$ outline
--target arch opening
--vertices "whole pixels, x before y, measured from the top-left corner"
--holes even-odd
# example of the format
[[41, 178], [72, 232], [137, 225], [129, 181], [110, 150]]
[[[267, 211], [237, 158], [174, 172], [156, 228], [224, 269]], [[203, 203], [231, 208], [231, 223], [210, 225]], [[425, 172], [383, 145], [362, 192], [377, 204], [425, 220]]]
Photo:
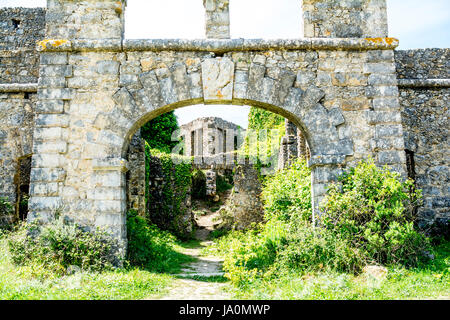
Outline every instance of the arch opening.
[[[195, 230], [202, 228], [199, 234], [195, 233], [202, 241], [216, 226], [209, 224], [211, 217], [220, 221], [220, 229], [225, 227], [221, 216], [225, 209], [234, 216], [225, 223], [238, 225], [242, 228], [247, 228], [250, 222], [263, 222], [264, 211], [260, 195], [262, 187], [260, 179], [265, 179], [279, 170], [288, 168], [300, 157], [309, 158], [308, 146], [301, 131], [291, 121], [277, 114], [253, 106], [248, 113], [243, 107], [233, 106], [226, 106], [233, 109], [233, 115], [225, 120], [219, 117], [221, 112], [204, 113], [204, 109], [212, 106], [199, 105], [191, 107], [189, 111], [197, 114], [194, 120], [183, 119], [176, 130], [168, 120], [172, 117], [173, 109], [149, 121], [133, 135], [126, 157], [129, 167], [126, 177], [128, 209], [134, 210], [162, 229], [173, 233], [182, 239], [189, 238]], [[248, 124], [242, 127], [232, 122], [239, 111], [248, 116]], [[188, 175], [188, 181], [173, 176], [173, 172], [184, 172]], [[161, 146], [160, 141], [162, 136], [170, 147]], [[149, 130], [149, 126], [157, 127], [161, 134], [153, 130]], [[176, 148], [171, 144], [176, 141]], [[178, 148], [179, 141], [183, 148]], [[221, 213], [216, 212], [220, 207]]]

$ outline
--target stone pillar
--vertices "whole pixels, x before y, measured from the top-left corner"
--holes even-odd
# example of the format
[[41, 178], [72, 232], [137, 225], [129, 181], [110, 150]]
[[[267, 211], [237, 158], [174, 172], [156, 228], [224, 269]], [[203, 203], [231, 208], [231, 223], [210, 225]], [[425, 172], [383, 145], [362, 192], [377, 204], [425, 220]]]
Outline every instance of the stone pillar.
[[124, 32], [124, 9], [126, 5], [126, 0], [104, 0], [100, 1], [96, 0], [47, 0], [46, 24], [46, 37], [49, 39], [99, 39], [122, 40]]
[[233, 217], [233, 228], [240, 230], [249, 229], [253, 223], [257, 223], [262, 222], [264, 218], [263, 213], [264, 212], [262, 202], [260, 198], [262, 187], [256, 170], [252, 164], [247, 163], [236, 167], [233, 179], [234, 183], [234, 187], [231, 195], [226, 204], [227, 211], [228, 209]]
[[230, 39], [230, 29], [229, 6], [229, 0], [203, 0], [204, 5], [206, 12], [206, 21], [205, 25], [206, 31], [206, 39]]
[[279, 155], [278, 162], [278, 169], [283, 169], [289, 167], [298, 157], [299, 151], [298, 147], [297, 132], [297, 128], [294, 123], [290, 122], [289, 120], [285, 119], [285, 125], [286, 131], [285, 135], [282, 139]]
[[304, 37], [315, 38], [364, 38], [387, 37], [388, 35], [386, 0], [355, 0], [341, 1], [319, 0], [303, 0], [304, 32]]
[[130, 169], [127, 176], [127, 198], [128, 202], [127, 209], [132, 209], [137, 210], [139, 215], [143, 217], [146, 217], [145, 198], [145, 191], [146, 187], [145, 184], [146, 180], [145, 171], [145, 147], [144, 140], [141, 138], [140, 129], [133, 137], [130, 143], [128, 154], [128, 163]]
[[305, 159], [309, 159], [310, 156], [309, 153], [306, 140], [301, 130], [302, 129], [297, 128], [297, 143], [298, 157], [302, 157]]
[[216, 194], [216, 187], [217, 173], [211, 169], [205, 172], [206, 178], [206, 195], [209, 196], [215, 196]]

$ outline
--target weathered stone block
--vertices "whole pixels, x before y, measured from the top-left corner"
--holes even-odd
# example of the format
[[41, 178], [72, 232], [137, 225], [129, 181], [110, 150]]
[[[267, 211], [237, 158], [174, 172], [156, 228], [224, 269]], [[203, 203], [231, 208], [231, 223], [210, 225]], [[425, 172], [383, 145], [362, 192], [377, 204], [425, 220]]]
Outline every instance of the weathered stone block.
[[62, 100], [41, 100], [43, 101], [38, 101], [36, 104], [36, 112], [39, 113], [45, 114], [50, 113], [48, 114], [57, 113], [62, 113], [64, 110], [64, 101]]
[[234, 73], [234, 62], [227, 58], [217, 58], [215, 59], [206, 59], [202, 64], [203, 95], [206, 102], [211, 101], [231, 101], [233, 97]]
[[31, 171], [30, 178], [32, 182], [32, 183], [43, 182], [41, 183], [59, 182], [63, 182], [66, 176], [66, 171], [62, 168], [32, 168]]

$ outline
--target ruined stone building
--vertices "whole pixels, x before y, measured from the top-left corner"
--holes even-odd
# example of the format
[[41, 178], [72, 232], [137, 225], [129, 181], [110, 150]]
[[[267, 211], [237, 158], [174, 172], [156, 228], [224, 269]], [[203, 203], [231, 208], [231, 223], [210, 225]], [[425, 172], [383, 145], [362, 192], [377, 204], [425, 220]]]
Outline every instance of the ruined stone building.
[[[331, 1], [327, 0], [304, 0], [302, 4], [304, 33], [302, 38], [285, 40], [229, 39], [228, 0], [206, 0], [206, 39], [194, 40], [124, 40], [124, 23], [125, 0], [49, 0], [46, 9], [0, 9], [0, 196], [6, 196], [15, 204], [29, 189], [28, 219], [51, 220], [56, 209], [86, 227], [106, 227], [126, 250], [126, 211], [128, 206], [127, 183], [136, 170], [129, 170], [133, 162], [128, 153], [131, 139], [143, 124], [161, 114], [187, 105], [208, 104], [253, 105], [280, 114], [300, 129], [307, 144], [312, 175], [312, 196], [315, 215], [319, 213], [319, 204], [328, 186], [344, 170], [370, 155], [378, 165], [386, 165], [404, 175], [415, 178], [417, 186], [423, 190], [424, 205], [417, 211], [421, 225], [428, 228], [433, 225], [447, 228], [450, 214], [449, 163], [449, 49], [434, 49], [395, 51], [400, 41], [388, 37], [386, 0]], [[26, 167], [32, 167], [27, 178]]]
[[206, 118], [199, 118], [180, 126], [180, 136], [184, 144], [184, 150], [183, 154], [187, 156], [193, 156], [195, 165], [200, 168], [203, 167], [207, 168], [211, 165], [221, 164], [226, 165], [227, 160], [231, 166], [234, 161], [234, 157], [227, 159], [226, 154], [232, 153], [240, 148], [246, 131], [237, 125], [217, 117], [208, 117]]

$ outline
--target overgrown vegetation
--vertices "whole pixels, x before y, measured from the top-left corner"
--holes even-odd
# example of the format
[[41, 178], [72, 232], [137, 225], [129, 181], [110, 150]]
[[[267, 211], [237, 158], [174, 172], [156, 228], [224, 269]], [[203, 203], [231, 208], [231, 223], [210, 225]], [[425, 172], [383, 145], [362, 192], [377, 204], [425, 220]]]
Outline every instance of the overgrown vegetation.
[[117, 245], [106, 232], [100, 230], [86, 231], [76, 224], [67, 220], [65, 217], [59, 217], [55, 221], [41, 226], [36, 222], [20, 224], [15, 231], [9, 234], [8, 240], [8, 244], [12, 262], [17, 265], [22, 266], [42, 265], [50, 271], [58, 275], [64, 275], [69, 269], [78, 268], [83, 271], [100, 271], [107, 270], [120, 263], [115, 257]]
[[116, 299], [141, 299], [165, 293], [171, 280], [171, 276], [157, 274], [142, 270], [134, 269], [127, 269], [105, 270], [101, 272], [85, 271], [73, 269], [69, 272], [62, 274], [55, 273], [46, 265], [30, 261], [23, 265], [17, 265], [13, 263], [8, 247], [9, 234], [0, 235], [0, 300], [68, 300], [75, 299], [79, 300]]
[[39, 225], [35, 223], [22, 224], [13, 231], [0, 234], [0, 299], [140, 299], [164, 293], [171, 280], [169, 276], [152, 273], [168, 273], [178, 271], [183, 263], [190, 262], [192, 258], [181, 253], [175, 237], [167, 232], [159, 230], [156, 226], [148, 224], [145, 218], [139, 217], [136, 212], [130, 211], [127, 217], [128, 247], [127, 260], [123, 262], [123, 268], [112, 268], [119, 262], [116, 257], [116, 244], [107, 233], [99, 230], [90, 232], [61, 217], [54, 221], [45, 225]]
[[158, 272], [162, 273], [167, 272], [169, 273], [179, 271], [182, 264], [191, 261], [191, 258], [177, 251], [177, 240], [173, 235], [166, 231], [162, 231], [154, 225], [148, 223], [147, 219], [141, 217], [134, 211], [129, 211], [127, 217], [127, 230], [128, 244], [127, 261], [131, 266], [143, 268], [149, 271]]
[[205, 199], [206, 197], [206, 176], [204, 172], [202, 170], [198, 169], [194, 169], [192, 173], [192, 194], [193, 198], [198, 199]]
[[277, 157], [281, 140], [285, 133], [285, 118], [276, 114], [257, 107], [251, 107], [248, 117], [249, 125], [243, 144], [238, 151], [239, 157], [247, 157], [252, 160], [259, 172], [262, 167], [270, 167], [277, 161], [276, 157]]
[[[326, 212], [318, 222], [322, 226], [314, 228], [311, 218], [310, 174], [303, 160], [299, 160], [290, 168], [280, 172], [265, 183], [263, 193], [267, 222], [254, 230], [246, 232], [232, 232], [218, 240], [215, 249], [225, 257], [224, 267], [230, 280], [239, 287], [247, 287], [258, 281], [268, 281], [277, 277], [295, 273], [303, 275], [313, 272], [343, 272], [356, 275], [368, 264], [377, 264], [412, 267], [424, 262], [431, 251], [428, 239], [415, 229], [410, 211], [413, 205], [418, 201], [419, 193], [412, 190], [410, 181], [402, 182], [397, 175], [386, 169], [377, 168], [372, 161], [363, 162], [353, 169], [344, 174], [339, 183], [331, 187], [323, 207]], [[359, 204], [350, 208], [351, 200]]]
[[172, 232], [178, 237], [185, 239], [191, 237], [186, 232], [186, 224], [191, 222], [184, 220], [187, 210], [185, 202], [192, 188], [192, 158], [161, 152], [156, 149], [151, 149], [147, 143], [145, 150], [146, 156], [146, 184], [148, 185], [149, 181], [153, 180], [150, 176], [158, 175], [160, 185], [156, 186], [146, 194], [148, 195], [149, 220], [163, 230], [167, 230]]

